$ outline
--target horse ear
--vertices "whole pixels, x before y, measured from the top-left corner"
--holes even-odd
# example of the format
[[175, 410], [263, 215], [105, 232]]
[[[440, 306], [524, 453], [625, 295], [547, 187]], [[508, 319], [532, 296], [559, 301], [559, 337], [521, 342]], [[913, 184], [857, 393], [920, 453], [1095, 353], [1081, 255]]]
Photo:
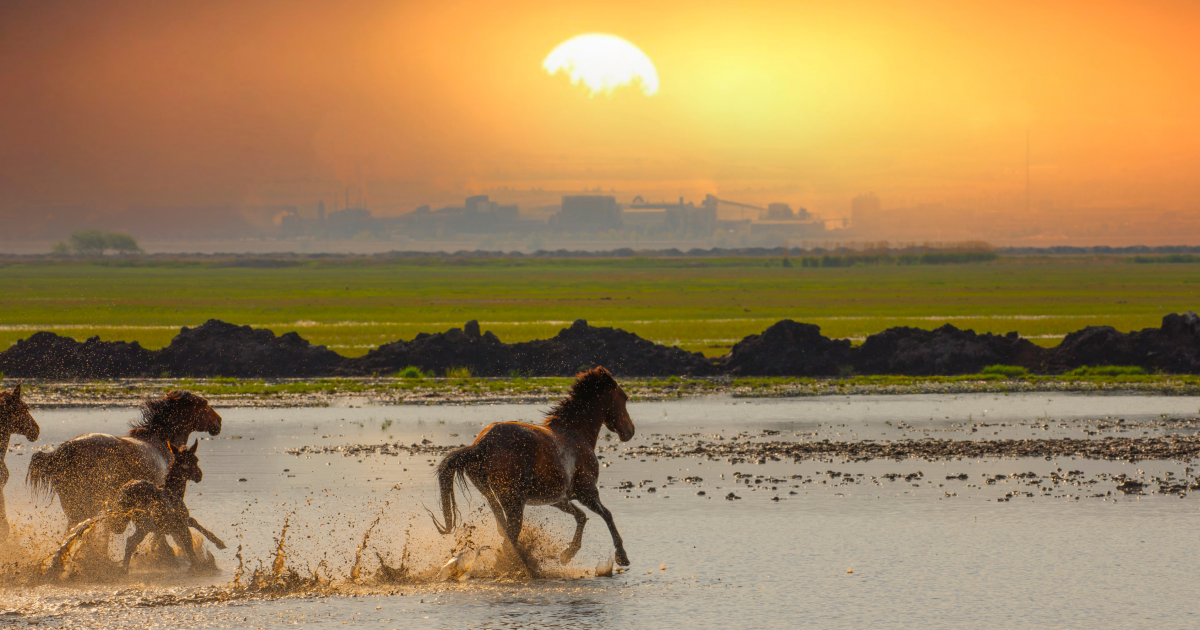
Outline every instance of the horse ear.
[[11, 394], [18, 399], [20, 398], [21, 394], [21, 389], [22, 385], [19, 381], [15, 386]]
[[193, 444], [189, 450], [190, 454], [194, 454], [197, 452], [199, 439], [198, 441], [197, 439]]

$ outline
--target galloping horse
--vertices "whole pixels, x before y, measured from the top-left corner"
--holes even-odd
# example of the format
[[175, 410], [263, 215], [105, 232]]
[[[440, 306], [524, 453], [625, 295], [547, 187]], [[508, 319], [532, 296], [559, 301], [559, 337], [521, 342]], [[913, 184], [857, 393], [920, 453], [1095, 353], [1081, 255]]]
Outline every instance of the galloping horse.
[[108, 531], [118, 535], [124, 532], [131, 520], [135, 523], [135, 531], [127, 541], [122, 563], [126, 570], [137, 547], [148, 534], [154, 533], [171, 536], [188, 557], [194, 570], [197, 566], [197, 558], [190, 532], [192, 527], [206, 537], [219, 549], [225, 549], [225, 544], [211, 532], [204, 528], [192, 517], [184, 502], [187, 481], [202, 482], [202, 473], [196, 455], [198, 441], [190, 448], [176, 448], [168, 442], [168, 448], [174, 458], [163, 486], [157, 486], [146, 480], [130, 481], [122, 487], [105, 521]]
[[464, 474], [485, 497], [495, 516], [500, 532], [511, 544], [529, 574], [533, 575], [528, 559], [516, 544], [522, 527], [524, 509], [527, 504], [550, 505], [573, 516], [577, 524], [572, 543], [561, 555], [560, 561], [567, 564], [579, 550], [587, 516], [570, 501], [577, 501], [603, 518], [612, 536], [619, 565], [628, 566], [629, 560], [611, 514], [600, 501], [597, 485], [599, 462], [594, 452], [601, 427], [606, 426], [626, 442], [634, 436], [635, 428], [626, 408], [628, 397], [606, 369], [599, 367], [577, 375], [569, 396], [553, 406], [542, 425], [513, 422], [494, 423], [484, 428], [472, 444], [448, 453], [437, 468], [445, 526], [433, 518], [435, 526], [442, 535], [453, 531], [458, 512], [454, 496], [454, 477], [466, 488]]
[[186, 444], [192, 432], [204, 431], [216, 437], [221, 431], [221, 418], [202, 397], [183, 390], [176, 390], [159, 399], [145, 401], [141, 407], [142, 418], [135, 422], [125, 438], [97, 433], [84, 434], [63, 443], [51, 452], [35, 454], [31, 460], [27, 480], [36, 495], [57, 493], [68, 522], [68, 531], [84, 520], [95, 516], [116, 497], [122, 486], [131, 481], [146, 480], [158, 486], [163, 484], [174, 457], [167, 443]]
[[3, 489], [9, 477], [9, 472], [4, 462], [4, 456], [7, 452], [12, 434], [20, 434], [31, 442], [37, 441], [41, 429], [29, 412], [29, 408], [21, 399], [21, 387], [18, 383], [11, 392], [0, 391], [0, 541], [6, 540], [9, 534], [9, 526], [7, 522]]

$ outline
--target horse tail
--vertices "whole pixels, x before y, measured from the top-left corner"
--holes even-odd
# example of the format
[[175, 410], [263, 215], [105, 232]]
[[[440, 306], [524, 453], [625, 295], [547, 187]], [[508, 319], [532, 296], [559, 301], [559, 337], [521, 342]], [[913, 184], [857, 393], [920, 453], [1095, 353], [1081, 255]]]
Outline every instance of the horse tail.
[[445, 525], [440, 524], [434, 513], [430, 512], [431, 517], [439, 533], [444, 535], [452, 532], [459, 514], [454, 495], [454, 482], [456, 477], [465, 490], [467, 486], [465, 476], [466, 468], [482, 459], [483, 454], [477, 445], [470, 445], [449, 452], [437, 466], [436, 472], [440, 490], [440, 498]]
[[62, 472], [60, 464], [56, 456], [58, 450], [51, 452], [37, 452], [32, 455], [27, 474], [26, 483], [30, 486], [35, 499], [43, 495], [51, 498], [56, 491], [55, 484], [57, 475]]

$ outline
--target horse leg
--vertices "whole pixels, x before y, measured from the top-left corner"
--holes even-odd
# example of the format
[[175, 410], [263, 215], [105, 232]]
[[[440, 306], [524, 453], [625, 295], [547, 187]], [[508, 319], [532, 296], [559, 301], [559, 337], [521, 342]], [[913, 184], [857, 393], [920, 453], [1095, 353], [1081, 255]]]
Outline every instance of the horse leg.
[[506, 537], [507, 519], [505, 518], [504, 511], [491, 488], [485, 479], [472, 477], [472, 482], [487, 501], [489, 506], [495, 517], [498, 531], [502, 537]]
[[149, 554], [159, 562], [175, 561], [175, 555], [174, 551], [166, 540], [167, 534], [160, 531], [150, 532], [150, 550]]
[[567, 565], [580, 549], [581, 547], [583, 533], [587, 518], [583, 511], [581, 510], [568, 500], [565, 500], [558, 503], [552, 504], [552, 506], [573, 516], [576, 521], [576, 528], [573, 539], [569, 547], [563, 551], [560, 557], [560, 562]]
[[214, 544], [218, 550], [222, 550], [226, 548], [226, 545], [214, 534], [199, 524], [194, 518], [189, 516], [188, 525], [198, 531]]
[[611, 533], [616, 551], [616, 562], [622, 566], [629, 566], [630, 562], [623, 546], [623, 542], [617, 529], [610, 511], [600, 502], [598, 491], [594, 488], [589, 488], [576, 499], [587, 508], [602, 517], [606, 523]]
[[187, 523], [183, 523], [164, 533], [171, 535], [174, 540], [184, 551], [190, 562], [189, 570], [195, 570], [198, 566], [198, 560], [190, 530]]
[[9, 477], [9, 473], [7, 468], [2, 460], [4, 453], [0, 453], [0, 541], [4, 541], [8, 538], [10, 529], [6, 516], [6, 509], [3, 491]]
[[131, 559], [137, 548], [149, 532], [149, 527], [143, 527], [143, 523], [135, 522], [135, 530], [131, 537], [127, 539], [122, 564], [127, 572], [130, 565]]
[[518, 545], [519, 536], [523, 525], [524, 497], [518, 496], [503, 496], [498, 499], [505, 516], [505, 524], [503, 532], [507, 540], [511, 545], [513, 550], [521, 562], [527, 574], [532, 578], [536, 578], [536, 574], [525, 554]]

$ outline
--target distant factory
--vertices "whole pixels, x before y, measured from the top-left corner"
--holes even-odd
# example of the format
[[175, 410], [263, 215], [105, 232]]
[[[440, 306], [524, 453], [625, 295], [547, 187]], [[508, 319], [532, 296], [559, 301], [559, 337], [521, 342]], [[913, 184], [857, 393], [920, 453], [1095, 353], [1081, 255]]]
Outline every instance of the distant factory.
[[677, 202], [649, 201], [638, 195], [627, 204], [619, 204], [615, 196], [598, 194], [564, 195], [556, 211], [536, 217], [522, 216], [519, 206], [501, 204], [484, 195], [467, 197], [463, 204], [435, 209], [425, 205], [398, 216], [376, 217], [362, 204], [351, 208], [348, 194], [345, 208], [327, 213], [324, 201], [319, 201], [314, 219], [304, 217], [292, 206], [285, 207], [279, 218], [280, 236], [284, 238], [316, 237], [329, 239], [384, 238], [402, 235], [409, 238], [431, 240], [490, 234], [524, 235], [542, 233], [585, 237], [590, 234], [618, 234], [686, 238], [709, 237], [722, 232], [780, 236], [786, 238], [813, 238], [825, 234], [825, 222], [803, 208], [794, 209], [787, 203], [772, 203], [764, 207], [722, 199], [710, 194], [699, 204], [679, 198]]

